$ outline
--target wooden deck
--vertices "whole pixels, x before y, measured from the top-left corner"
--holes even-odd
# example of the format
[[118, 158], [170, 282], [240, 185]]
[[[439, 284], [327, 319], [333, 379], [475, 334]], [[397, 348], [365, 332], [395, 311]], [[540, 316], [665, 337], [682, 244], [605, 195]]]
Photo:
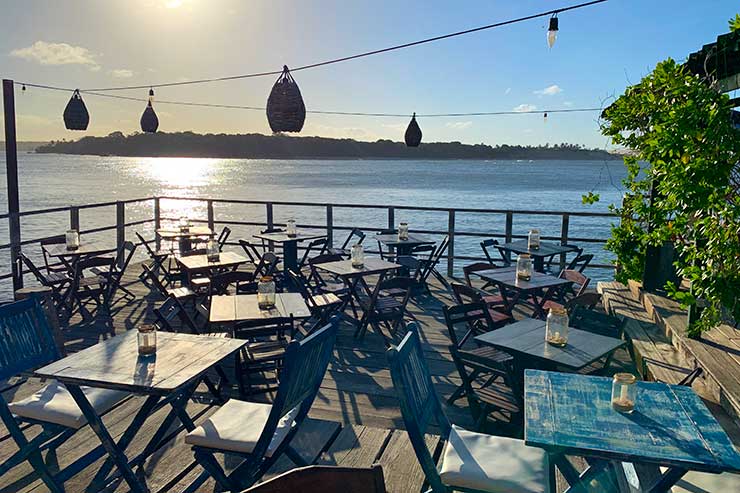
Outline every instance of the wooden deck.
[[[297, 436], [298, 450], [308, 462], [360, 467], [378, 462], [383, 465], [388, 492], [413, 492], [422, 490], [423, 477], [406, 434], [391, 380], [382, 339], [371, 331], [360, 343], [353, 338], [353, 328], [343, 323], [336, 346], [334, 357], [307, 421]], [[134, 301], [116, 300], [111, 318], [100, 317], [89, 323], [75, 317], [64, 331], [66, 349], [71, 352], [79, 350], [153, 320], [152, 309], [163, 301], [135, 279], [141, 268], [132, 264], [123, 283], [138, 296]], [[447, 349], [449, 343], [441, 307], [452, 302], [444, 289], [434, 283], [431, 294], [418, 296], [409, 306], [410, 313], [420, 322], [425, 353], [438, 392], [444, 398], [448, 397], [460, 381]], [[200, 472], [189, 447], [183, 443], [184, 434], [173, 428], [170, 441], [149, 459], [142, 471], [151, 491], [179, 491]], [[43, 492], [48, 490], [25, 462], [0, 478], [0, 493]], [[86, 427], [58, 449], [55, 459], [61, 469], [100, 443], [90, 429]], [[114, 437], [121, 434], [143, 402], [143, 397], [133, 396], [106, 415], [104, 421]], [[67, 492], [100, 491], [104, 485], [92, 482], [101, 460], [65, 483]], [[8, 400], [24, 398], [45, 384], [31, 377], [17, 382], [2, 394]], [[217, 409], [207, 402], [205, 386], [189, 406], [189, 413], [202, 420]], [[447, 406], [447, 414], [453, 422], [467, 427], [472, 424], [465, 399], [459, 399], [455, 406]], [[149, 437], [164, 418], [167, 409], [161, 409], [147, 421], [137, 437]], [[4, 461], [17, 449], [2, 426], [0, 432], [0, 461]], [[269, 476], [294, 467], [287, 458], [282, 458], [270, 472]], [[137, 438], [128, 449], [131, 456], [143, 449], [145, 438]], [[439, 455], [442, 445], [437, 437], [429, 435], [428, 446]], [[114, 483], [106, 491], [127, 491], [125, 483]], [[208, 483], [201, 491], [214, 491], [214, 483]], [[254, 400], [270, 400], [271, 394], [263, 394]], [[33, 426], [26, 433], [34, 433]]]

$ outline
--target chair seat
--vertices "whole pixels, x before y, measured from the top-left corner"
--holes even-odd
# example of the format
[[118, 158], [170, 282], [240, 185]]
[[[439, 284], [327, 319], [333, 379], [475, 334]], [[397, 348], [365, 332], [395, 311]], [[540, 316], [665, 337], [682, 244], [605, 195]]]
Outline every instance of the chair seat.
[[[185, 442], [194, 446], [212, 449], [230, 451], [248, 454], [253, 451], [267, 421], [272, 408], [270, 404], [241, 401], [232, 399], [225, 404], [198, 427], [186, 435]], [[293, 426], [294, 420], [298, 413], [298, 407], [281, 418], [265, 455], [270, 457], [283, 441]]]
[[[24, 418], [62, 425], [69, 428], [78, 429], [85, 425], [87, 421], [69, 392], [64, 385], [54, 381], [31, 396], [8, 405], [9, 409], [16, 415]], [[80, 387], [98, 415], [105, 413], [116, 404], [130, 394], [126, 392], [88, 387]]]
[[504, 305], [504, 300], [502, 296], [500, 295], [493, 294], [491, 295], [482, 296], [482, 301], [489, 305]]
[[545, 312], [547, 312], [551, 309], [553, 308], [560, 309], [564, 309], [564, 305], [562, 305], [562, 304], [552, 300], [547, 300], [542, 306]]
[[468, 431], [453, 425], [444, 452], [440, 472], [440, 478], [445, 484], [454, 488], [465, 488], [494, 493], [540, 493], [548, 490], [548, 471], [546, 454], [542, 449], [526, 446], [522, 440], [488, 435]]
[[480, 346], [482, 347], [460, 350], [459, 352], [463, 357], [466, 355], [473, 355], [476, 360], [490, 360], [491, 362], [500, 363], [507, 362], [513, 360], [513, 357], [509, 354], [505, 352], [489, 346]]
[[190, 298], [195, 296], [195, 292], [188, 287], [179, 287], [175, 288], [167, 289], [167, 294], [174, 297], [178, 299]]
[[350, 253], [347, 249], [335, 248], [330, 248], [326, 250], [327, 254], [337, 255], [348, 256], [350, 255]]
[[339, 297], [332, 293], [321, 294], [313, 295], [311, 298], [312, 303], [317, 307], [322, 308], [324, 307], [341, 303], [342, 301]]
[[279, 339], [270, 341], [263, 341], [250, 343], [246, 345], [246, 349], [249, 360], [253, 362], [258, 362], [268, 360], [274, 360], [283, 356], [288, 345], [289, 341], [280, 337]]
[[516, 397], [512, 391], [506, 385], [496, 382], [494, 382], [483, 387], [475, 389], [475, 393], [478, 398], [485, 403], [495, 407], [498, 409], [509, 412], [513, 414], [519, 413], [520, 409]]
[[62, 284], [71, 280], [66, 271], [64, 272], [52, 272], [47, 274], [46, 277], [52, 285]]
[[78, 280], [78, 287], [81, 288], [98, 287], [106, 282], [106, 278], [101, 276], [93, 276], [91, 277], [83, 277]]

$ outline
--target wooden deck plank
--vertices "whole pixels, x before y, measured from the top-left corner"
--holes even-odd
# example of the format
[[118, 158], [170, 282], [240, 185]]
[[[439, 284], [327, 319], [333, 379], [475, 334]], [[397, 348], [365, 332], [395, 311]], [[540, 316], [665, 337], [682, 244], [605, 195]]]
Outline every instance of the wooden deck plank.
[[[420, 492], [425, 479], [423, 472], [420, 466], [407, 433], [402, 430], [395, 430], [378, 461], [382, 465], [387, 491], [393, 493]], [[426, 435], [425, 440], [427, 447], [433, 455], [440, 441], [439, 435]]]
[[323, 465], [331, 465], [347, 467], [369, 467], [375, 462], [391, 434], [391, 430], [374, 428], [358, 425], [351, 425], [343, 428], [329, 449], [319, 459], [317, 463]]

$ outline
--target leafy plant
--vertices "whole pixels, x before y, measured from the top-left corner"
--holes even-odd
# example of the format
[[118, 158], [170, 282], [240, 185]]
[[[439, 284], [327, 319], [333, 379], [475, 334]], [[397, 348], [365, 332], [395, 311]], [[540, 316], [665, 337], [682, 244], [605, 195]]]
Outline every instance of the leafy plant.
[[[691, 293], [685, 293], [672, 283], [666, 286], [667, 292], [685, 306], [696, 305], [701, 298], [704, 308], [700, 317], [688, 328], [692, 335], [719, 325], [726, 310], [736, 319], [740, 321], [740, 198], [733, 184], [733, 175], [740, 159], [740, 133], [731, 122], [729, 98], [713, 89], [707, 83], [670, 59], [658, 64], [652, 73], [633, 86], [604, 111], [601, 129], [616, 144], [633, 150], [634, 154], [624, 158], [628, 173], [624, 183], [628, 190], [621, 206], [612, 208], [621, 218], [620, 224], [613, 227], [606, 247], [617, 255], [618, 269], [617, 280], [642, 279], [647, 247], [673, 242], [677, 254], [676, 267], [678, 275], [691, 282]], [[649, 197], [652, 183], [656, 191], [651, 202]]]
[[735, 17], [730, 19], [729, 22], [729, 27], [732, 32], [740, 30], [740, 14], [736, 14], [736, 16]]

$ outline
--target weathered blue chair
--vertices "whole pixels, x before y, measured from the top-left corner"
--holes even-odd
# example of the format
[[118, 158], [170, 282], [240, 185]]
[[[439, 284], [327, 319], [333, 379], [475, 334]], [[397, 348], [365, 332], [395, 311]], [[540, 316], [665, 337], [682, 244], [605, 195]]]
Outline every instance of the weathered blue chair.
[[[45, 451], [53, 451], [88, 422], [65, 387], [56, 382], [51, 382], [31, 396], [9, 404], [0, 393], [0, 417], [19, 449], [0, 466], [0, 475], [27, 460], [52, 493], [64, 492], [62, 483], [105, 454], [101, 446], [95, 449], [55, 475], [50, 470], [40, 454]], [[0, 306], [0, 379], [5, 379], [53, 362], [60, 356], [44, 311], [36, 298], [29, 298], [22, 301]], [[123, 392], [82, 387], [83, 391], [99, 415], [105, 413], [129, 394]], [[42, 431], [30, 440], [24, 435], [22, 424], [40, 425]]]
[[[289, 343], [285, 355], [285, 364], [276, 396], [272, 404], [230, 400], [198, 427], [186, 435], [185, 442], [191, 445], [197, 462], [227, 491], [239, 491], [254, 484], [284, 452], [298, 467], [308, 465], [289, 444], [306, 417], [317, 394], [332, 355], [339, 320], [335, 316], [329, 324], [304, 339]], [[215, 456], [216, 452], [242, 458], [243, 462], [227, 476]], [[186, 491], [191, 492], [197, 491], [208, 476], [203, 473]]]
[[[544, 450], [527, 446], [520, 440], [471, 432], [451, 424], [445, 414], [433, 385], [421, 347], [416, 322], [408, 325], [409, 331], [399, 346], [388, 349], [393, 384], [400, 401], [402, 414], [408, 435], [430, 487], [430, 492], [439, 493], [457, 491], [498, 493], [555, 491], [553, 466], [548, 463]], [[439, 470], [425, 443], [425, 435], [432, 423], [436, 423], [440, 430], [441, 438], [447, 440]]]

